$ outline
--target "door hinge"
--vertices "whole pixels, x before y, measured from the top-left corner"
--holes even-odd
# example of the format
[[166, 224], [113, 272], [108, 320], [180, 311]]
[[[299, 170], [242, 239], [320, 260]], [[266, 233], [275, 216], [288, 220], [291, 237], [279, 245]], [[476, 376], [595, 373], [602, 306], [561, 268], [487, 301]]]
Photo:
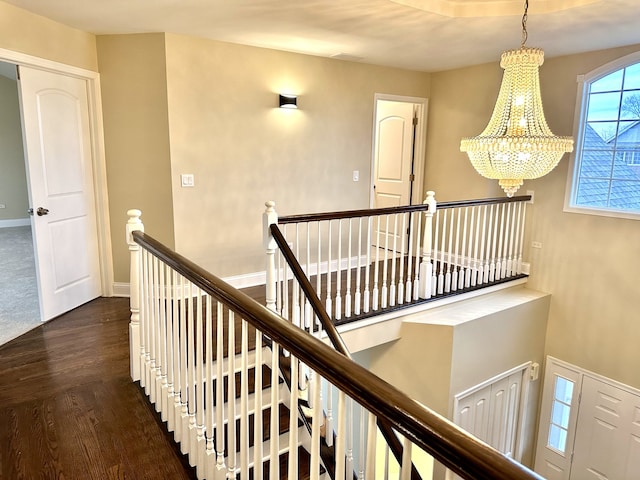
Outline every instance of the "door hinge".
[[410, 182], [414, 182], [415, 180], [415, 176], [414, 174], [410, 174], [409, 176], [409, 180]]
[[413, 118], [413, 124], [414, 126], [418, 125], [418, 118], [419, 117], [415, 116]]
[[18, 80], [22, 79], [20, 77], [20, 69], [19, 65], [14, 66], [16, 67], [16, 74], [17, 80]]

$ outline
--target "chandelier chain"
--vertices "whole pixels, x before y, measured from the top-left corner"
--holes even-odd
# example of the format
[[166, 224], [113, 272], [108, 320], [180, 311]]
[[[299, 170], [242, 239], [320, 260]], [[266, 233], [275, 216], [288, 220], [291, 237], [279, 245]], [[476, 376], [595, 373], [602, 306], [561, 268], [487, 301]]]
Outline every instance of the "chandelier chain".
[[524, 13], [522, 19], [522, 35], [521, 48], [523, 48], [524, 47], [528, 37], [526, 26], [528, 15], [528, 0], [525, 0], [524, 7]]

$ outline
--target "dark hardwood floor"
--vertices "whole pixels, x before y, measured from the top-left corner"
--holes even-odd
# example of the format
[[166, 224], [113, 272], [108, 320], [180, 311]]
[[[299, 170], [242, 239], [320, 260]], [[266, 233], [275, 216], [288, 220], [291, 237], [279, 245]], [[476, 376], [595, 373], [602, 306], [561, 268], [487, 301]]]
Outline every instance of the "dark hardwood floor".
[[0, 347], [0, 479], [65, 479], [69, 480], [106, 479], [192, 479], [196, 476], [176, 450], [138, 386], [132, 382], [129, 374], [128, 325], [129, 319], [128, 298], [99, 298], [41, 326]]

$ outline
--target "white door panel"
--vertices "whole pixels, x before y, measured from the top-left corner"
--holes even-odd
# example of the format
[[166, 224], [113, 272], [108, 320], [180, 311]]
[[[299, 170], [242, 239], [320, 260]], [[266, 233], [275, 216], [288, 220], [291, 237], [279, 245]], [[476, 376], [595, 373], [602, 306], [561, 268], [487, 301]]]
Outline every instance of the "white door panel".
[[92, 158], [87, 88], [84, 80], [26, 67], [20, 67], [20, 96], [31, 208], [37, 211], [40, 207], [49, 211], [41, 216], [34, 214], [32, 221], [41, 305], [43, 320], [47, 320], [78, 306], [100, 295], [101, 291], [96, 219], [93, 186]]
[[634, 418], [640, 405], [640, 397], [597, 379], [585, 376], [582, 389], [582, 399], [579, 414], [571, 475], [571, 479], [615, 479], [628, 480], [640, 478], [638, 454], [637, 424]]
[[[414, 141], [414, 112], [415, 108], [413, 103], [379, 100], [376, 104], [376, 120], [374, 136], [374, 208], [381, 208], [392, 207], [411, 204], [411, 181]], [[396, 249], [400, 249], [405, 234], [392, 224], [387, 227], [386, 222], [381, 222], [379, 226], [380, 234], [378, 247], [390, 249], [396, 244]]]

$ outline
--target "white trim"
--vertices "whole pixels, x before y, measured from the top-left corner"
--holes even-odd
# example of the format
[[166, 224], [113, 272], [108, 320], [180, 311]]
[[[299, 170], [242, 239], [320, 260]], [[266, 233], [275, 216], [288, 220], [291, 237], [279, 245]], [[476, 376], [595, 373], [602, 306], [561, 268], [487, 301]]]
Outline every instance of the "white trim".
[[20, 219], [12, 219], [0, 220], [0, 228], [18, 227], [23, 226], [30, 226], [32, 221], [28, 218], [22, 218]]
[[[372, 138], [372, 142], [376, 141], [375, 134], [377, 114], [377, 108], [378, 100], [384, 100], [398, 102], [411, 103], [417, 107], [418, 127], [416, 130], [416, 135], [414, 149], [414, 160], [413, 171], [415, 178], [412, 191], [411, 204], [414, 205], [421, 204], [424, 199], [423, 195], [424, 183], [424, 171], [426, 160], [427, 113], [428, 109], [428, 100], [427, 98], [378, 93], [374, 93], [374, 106]], [[371, 173], [370, 178], [370, 207], [374, 208], [374, 192], [373, 188], [375, 177], [375, 148], [372, 147], [370, 169]]]
[[578, 206], [574, 204], [577, 184], [577, 178], [576, 171], [578, 167], [577, 156], [582, 153], [584, 124], [587, 112], [589, 84], [615, 71], [636, 63], [640, 62], [640, 51], [611, 61], [585, 74], [577, 75], [577, 90], [573, 129], [574, 149], [570, 155], [566, 183], [563, 211], [569, 213], [583, 214], [636, 220], [640, 220], [640, 213], [604, 208]]
[[92, 149], [96, 217], [100, 268], [101, 272], [101, 288], [103, 296], [110, 296], [114, 295], [112, 253], [108, 198], [105, 151], [104, 143], [101, 94], [99, 73], [69, 65], [22, 53], [0, 48], [0, 60], [19, 65], [33, 67], [52, 72], [84, 79], [87, 83]]
[[[534, 363], [531, 360], [499, 374], [484, 381], [459, 393], [454, 395], [454, 412], [455, 412], [459, 401], [465, 397], [483, 389], [484, 388], [511, 375], [520, 371], [524, 372], [527, 369]], [[454, 419], [455, 422], [458, 419]]]
[[114, 282], [111, 288], [112, 296], [117, 297], [130, 297], [130, 283], [118, 282]]

